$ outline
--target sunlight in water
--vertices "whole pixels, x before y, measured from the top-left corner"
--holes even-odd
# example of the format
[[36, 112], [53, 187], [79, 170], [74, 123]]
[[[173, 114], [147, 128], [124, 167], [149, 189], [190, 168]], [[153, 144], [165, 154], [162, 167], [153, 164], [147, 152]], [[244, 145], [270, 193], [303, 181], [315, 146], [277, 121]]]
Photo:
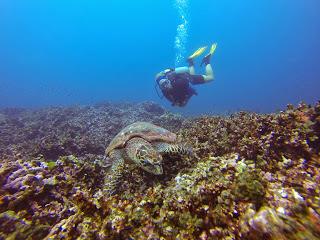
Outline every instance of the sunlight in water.
[[179, 17], [180, 19], [179, 23], [177, 27], [177, 31], [175, 39], [175, 47], [176, 51], [175, 64], [176, 67], [182, 64], [183, 64], [184, 59], [187, 40], [188, 34], [188, 0], [175, 0], [175, 6], [178, 10]]

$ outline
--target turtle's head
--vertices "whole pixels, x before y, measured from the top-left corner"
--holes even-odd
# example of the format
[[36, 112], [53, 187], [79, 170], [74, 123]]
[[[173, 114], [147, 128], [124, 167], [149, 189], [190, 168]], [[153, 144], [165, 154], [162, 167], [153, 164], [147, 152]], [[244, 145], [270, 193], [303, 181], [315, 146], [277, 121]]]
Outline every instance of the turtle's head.
[[148, 172], [156, 175], [160, 175], [163, 174], [162, 161], [162, 156], [150, 145], [141, 145], [136, 150], [136, 155], [134, 161], [143, 169]]
[[156, 175], [160, 175], [163, 173], [162, 164], [162, 157], [158, 151], [153, 147], [151, 143], [142, 138], [138, 137], [134, 137], [128, 141], [126, 147], [125, 146], [127, 157], [131, 160], [136, 164], [143, 169], [148, 172]]

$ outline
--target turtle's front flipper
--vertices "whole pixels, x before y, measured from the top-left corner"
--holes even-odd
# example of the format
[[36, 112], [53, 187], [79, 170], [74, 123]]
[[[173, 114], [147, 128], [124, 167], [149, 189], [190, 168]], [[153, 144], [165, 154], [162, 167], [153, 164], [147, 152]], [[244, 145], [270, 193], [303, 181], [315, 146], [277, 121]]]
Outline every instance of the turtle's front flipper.
[[103, 193], [109, 196], [113, 195], [116, 191], [124, 169], [124, 160], [121, 155], [121, 152], [118, 150], [113, 150], [111, 154], [110, 152], [110, 156], [113, 161], [113, 162], [112, 166], [105, 179], [105, 184], [103, 189]]
[[169, 154], [188, 155], [193, 155], [192, 147], [189, 146], [185, 144], [180, 143], [176, 144], [160, 142], [158, 142], [154, 144], [154, 146], [158, 151], [160, 153]]

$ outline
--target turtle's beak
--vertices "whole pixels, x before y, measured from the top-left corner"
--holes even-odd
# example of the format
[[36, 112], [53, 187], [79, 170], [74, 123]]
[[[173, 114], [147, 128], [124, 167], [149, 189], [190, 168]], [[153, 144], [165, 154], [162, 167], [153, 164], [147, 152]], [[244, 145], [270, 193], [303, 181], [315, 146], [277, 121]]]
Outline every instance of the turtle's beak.
[[163, 169], [161, 164], [157, 165], [154, 165], [155, 170], [154, 174], [157, 175], [162, 175], [163, 173]]
[[163, 174], [163, 170], [161, 162], [157, 163], [154, 163], [147, 159], [146, 159], [144, 160], [143, 161], [141, 167], [148, 172], [153, 174], [155, 175], [159, 175]]

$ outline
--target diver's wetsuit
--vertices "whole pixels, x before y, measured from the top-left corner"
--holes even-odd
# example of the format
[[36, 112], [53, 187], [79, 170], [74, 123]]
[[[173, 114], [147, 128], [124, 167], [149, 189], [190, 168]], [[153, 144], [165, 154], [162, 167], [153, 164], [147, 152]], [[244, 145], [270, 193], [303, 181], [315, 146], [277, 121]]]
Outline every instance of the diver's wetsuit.
[[170, 68], [164, 70], [160, 72], [156, 75], [156, 81], [162, 92], [165, 97], [171, 102], [173, 106], [185, 106], [189, 100], [193, 95], [197, 95], [196, 91], [190, 86], [190, 82], [193, 85], [207, 83], [213, 81], [214, 77], [213, 71], [210, 62], [211, 57], [217, 46], [215, 42], [211, 47], [209, 53], [203, 58], [200, 67], [204, 64], [205, 68], [205, 75], [195, 75], [194, 58], [199, 56], [205, 51], [206, 47], [202, 47], [196, 50], [192, 55], [187, 58], [188, 66], [180, 67], [174, 69]]
[[166, 89], [162, 89], [162, 92], [165, 97], [173, 104], [171, 105], [185, 106], [190, 98], [194, 95], [197, 95], [195, 89], [191, 87], [189, 83], [193, 84], [193, 85], [197, 84], [201, 84], [204, 83], [204, 79], [202, 75], [192, 75], [188, 73], [177, 73], [173, 71], [166, 73], [166, 78], [170, 80], [172, 87], [173, 88]]

